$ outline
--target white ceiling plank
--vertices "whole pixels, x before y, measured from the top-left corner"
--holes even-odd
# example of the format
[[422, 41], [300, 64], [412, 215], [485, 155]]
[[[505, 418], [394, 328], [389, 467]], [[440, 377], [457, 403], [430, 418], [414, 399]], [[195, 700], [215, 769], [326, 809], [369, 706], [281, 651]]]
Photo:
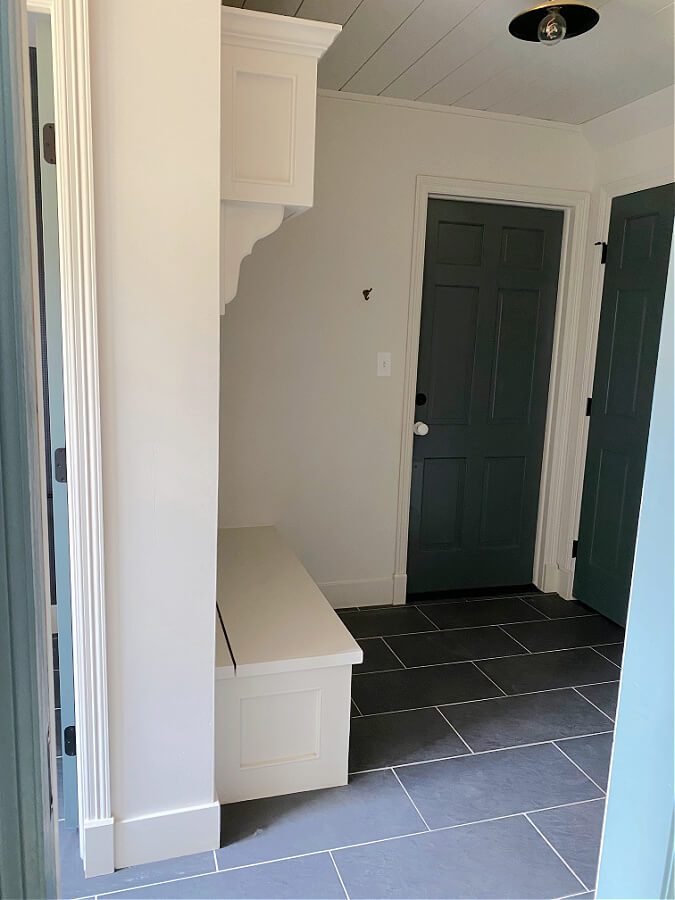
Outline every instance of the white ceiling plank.
[[469, 13], [478, 6], [481, 0], [455, 0], [451, 3], [446, 0], [424, 0], [421, 4], [370, 59], [358, 70], [345, 86], [345, 90], [370, 94], [379, 94], [389, 86], [403, 71], [421, 58], [440, 37], [450, 31]]
[[505, 40], [514, 40], [508, 33], [508, 24], [513, 15], [522, 8], [522, 0], [485, 0], [451, 31], [440, 40], [420, 59], [411, 66], [384, 91], [383, 95], [407, 99], [417, 99], [482, 49], [501, 33], [505, 34]]
[[393, 32], [413, 11], [420, 4], [421, 0], [363, 0], [349, 19], [342, 32], [321, 60], [319, 66], [319, 84], [322, 88], [341, 89], [354, 73], [386, 40]]
[[490, 109], [496, 104], [503, 102], [524, 90], [533, 80], [532, 66], [530, 61], [521, 60], [499, 72], [456, 101], [453, 105], [467, 109], [484, 110]]
[[249, 10], [266, 12], [279, 15], [294, 16], [300, 4], [300, 0], [245, 0], [242, 8]]
[[297, 14], [300, 17], [312, 20], [328, 22], [343, 25], [355, 11], [361, 0], [303, 0]]
[[515, 62], [523, 54], [517, 42], [504, 42], [500, 36], [472, 57], [418, 99], [424, 102], [453, 105], [480, 85], [502, 72]]
[[647, 15], [659, 12], [660, 10], [669, 5], [668, 0], [611, 0], [617, 6], [622, 6]]

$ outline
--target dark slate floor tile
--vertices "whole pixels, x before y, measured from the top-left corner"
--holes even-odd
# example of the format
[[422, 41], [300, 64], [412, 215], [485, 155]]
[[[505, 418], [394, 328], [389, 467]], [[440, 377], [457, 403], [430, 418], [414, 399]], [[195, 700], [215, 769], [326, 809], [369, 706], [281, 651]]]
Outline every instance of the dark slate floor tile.
[[611, 644], [595, 646], [594, 649], [602, 655], [620, 667], [622, 663], [623, 649], [623, 643], [618, 643], [616, 644]]
[[352, 718], [357, 717], [359, 717], [361, 714], [353, 700], [351, 702], [351, 716]]
[[519, 816], [499, 821], [488, 822], [338, 851], [334, 857], [350, 898], [436, 898], [440, 900], [497, 898], [522, 900], [561, 897], [584, 889], [525, 818]]
[[54, 670], [53, 674], [54, 682], [54, 702], [55, 708], [60, 708], [61, 704], [60, 695], [60, 670]]
[[397, 636], [389, 638], [388, 642], [396, 654], [406, 666], [411, 667], [455, 662], [494, 657], [522, 654], [525, 650], [497, 626], [476, 628], [438, 631], [421, 634]]
[[618, 697], [619, 681], [611, 683], [592, 685], [576, 689], [581, 694], [598, 707], [605, 713], [613, 719], [615, 718]]
[[604, 799], [535, 813], [530, 816], [532, 821], [540, 830], [587, 887], [594, 888], [596, 881], [604, 812]]
[[58, 634], [52, 634], [52, 645], [53, 669], [59, 669], [59, 663], [58, 640]]
[[610, 730], [613, 726], [608, 718], [589, 704], [572, 689], [561, 690], [441, 707], [443, 713], [475, 752], [595, 733]]
[[61, 710], [56, 708], [55, 715], [55, 732], [54, 737], [56, 748], [56, 756], [62, 756], [62, 740], [61, 717]]
[[454, 825], [540, 809], [603, 796], [599, 789], [551, 744], [542, 744], [531, 747], [524, 747], [399, 768], [396, 771], [419, 811], [431, 828]]
[[222, 806], [221, 849], [217, 851], [218, 866], [222, 869], [390, 837], [424, 831], [424, 825], [391, 770], [354, 776], [347, 786], [318, 791], [312, 791]]
[[574, 600], [567, 601], [556, 593], [551, 593], [532, 596], [527, 596], [523, 598], [527, 604], [532, 606], [547, 617], [553, 619], [592, 615], [593, 611]]
[[521, 693], [612, 681], [616, 679], [616, 667], [589, 648], [583, 648], [566, 651], [549, 652], [478, 662], [477, 666], [509, 694]]
[[600, 643], [608, 643], [622, 640], [624, 631], [621, 627], [598, 615], [593, 615], [548, 621], [524, 623], [504, 626], [507, 632], [533, 652], [568, 649]]
[[381, 712], [388, 712], [500, 696], [500, 691], [471, 663], [452, 664], [361, 675], [355, 675], [352, 680], [352, 694], [357, 705], [364, 715]]
[[353, 667], [353, 673], [364, 673], [397, 669], [403, 668], [402, 664], [391, 651], [382, 638], [359, 639], [358, 644], [362, 648], [364, 655], [364, 660], [362, 664]]
[[61, 872], [61, 890], [59, 896], [65, 898], [76, 898], [179, 878], [215, 871], [213, 852], [209, 852], [122, 869], [111, 874], [85, 879], [79, 853], [78, 830], [61, 827], [59, 836], [60, 842]]
[[384, 608], [359, 610], [361, 611], [340, 614], [343, 622], [355, 638], [365, 638], [398, 634], [420, 632], [435, 630], [435, 626], [415, 607], [397, 606]]
[[353, 772], [449, 757], [469, 752], [466, 747], [436, 708], [372, 715], [363, 717], [351, 723], [349, 769]]
[[535, 610], [520, 599], [515, 597], [493, 599], [458, 601], [450, 601], [446, 603], [434, 603], [424, 607], [425, 614], [441, 629], [503, 624], [513, 622], [520, 622], [543, 619], [543, 615]]
[[269, 897], [278, 900], [309, 900], [313, 898], [345, 898], [344, 892], [329, 854], [325, 853], [203, 876], [117, 893], [114, 897], [145, 898], [156, 898], [160, 900], [189, 900], [193, 898], [251, 900], [264, 900]]
[[559, 741], [555, 742], [584, 772], [605, 791], [607, 786], [614, 733], [610, 733]]

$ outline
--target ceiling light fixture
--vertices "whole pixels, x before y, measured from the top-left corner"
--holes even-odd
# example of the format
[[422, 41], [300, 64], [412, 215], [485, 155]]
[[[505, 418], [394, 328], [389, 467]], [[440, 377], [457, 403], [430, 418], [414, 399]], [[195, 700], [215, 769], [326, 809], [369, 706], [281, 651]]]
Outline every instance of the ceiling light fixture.
[[566, 39], [584, 34], [595, 26], [599, 20], [599, 13], [591, 7], [578, 2], [566, 3], [547, 2], [522, 12], [509, 23], [509, 31], [513, 36], [522, 40], [540, 43], [551, 46], [556, 45]]

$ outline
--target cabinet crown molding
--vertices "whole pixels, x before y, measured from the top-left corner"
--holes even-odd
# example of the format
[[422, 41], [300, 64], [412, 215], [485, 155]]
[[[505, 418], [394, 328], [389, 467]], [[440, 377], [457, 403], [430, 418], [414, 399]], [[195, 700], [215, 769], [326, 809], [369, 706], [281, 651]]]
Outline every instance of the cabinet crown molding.
[[221, 13], [221, 40], [223, 44], [252, 49], [286, 53], [313, 57], [318, 60], [331, 45], [341, 30], [341, 25], [224, 6]]

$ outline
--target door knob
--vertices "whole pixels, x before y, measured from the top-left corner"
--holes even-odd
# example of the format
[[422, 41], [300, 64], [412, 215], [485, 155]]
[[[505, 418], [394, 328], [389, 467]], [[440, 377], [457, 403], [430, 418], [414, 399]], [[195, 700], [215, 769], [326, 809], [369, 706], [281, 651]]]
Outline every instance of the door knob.
[[414, 424], [413, 429], [414, 434], [419, 436], [423, 436], [428, 434], [429, 430], [429, 426], [423, 422], [419, 421]]

